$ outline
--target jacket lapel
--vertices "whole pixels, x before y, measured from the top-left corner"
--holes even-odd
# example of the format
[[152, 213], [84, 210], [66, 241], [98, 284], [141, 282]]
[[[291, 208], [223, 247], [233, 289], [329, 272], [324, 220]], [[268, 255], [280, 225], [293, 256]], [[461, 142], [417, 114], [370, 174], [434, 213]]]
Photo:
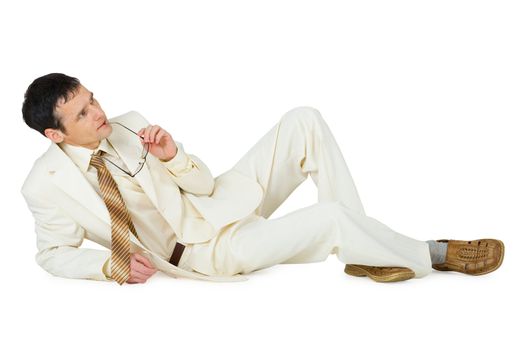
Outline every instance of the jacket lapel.
[[[44, 156], [52, 182], [72, 198], [110, 226], [111, 222], [109, 214], [103, 200], [87, 180], [82, 172], [60, 147], [53, 142]], [[177, 186], [159, 187], [158, 192], [154, 182], [161, 184], [171, 181], [165, 172], [168, 171], [159, 164], [160, 172], [156, 171], [154, 180], [149, 167], [156, 167], [154, 157], [148, 156], [147, 162], [135, 178], [155, 206], [176, 232], [180, 232], [180, 222], [181, 206], [181, 201], [174, 199], [181, 196]], [[139, 141], [135, 144], [131, 143], [129, 138], [126, 139], [121, 130], [114, 127], [114, 131], [108, 139], [128, 168], [134, 170], [138, 163], [142, 146]]]
[[[154, 205], [176, 233], [180, 234], [180, 221], [181, 211], [180, 192], [178, 188], [169, 177], [167, 169], [152, 155], [148, 155], [146, 162], [140, 172], [135, 177], [148, 197]], [[109, 141], [131, 172], [136, 169], [143, 147], [138, 137], [130, 137], [131, 133], [118, 126], [114, 126], [112, 134], [108, 138]]]
[[55, 185], [66, 193], [72, 198], [80, 203], [95, 215], [100, 218], [109, 225], [111, 224], [109, 213], [102, 199], [84, 176], [81, 171], [67, 155], [62, 150], [58, 145], [52, 143], [46, 153], [46, 162], [48, 165], [48, 171], [52, 181]]

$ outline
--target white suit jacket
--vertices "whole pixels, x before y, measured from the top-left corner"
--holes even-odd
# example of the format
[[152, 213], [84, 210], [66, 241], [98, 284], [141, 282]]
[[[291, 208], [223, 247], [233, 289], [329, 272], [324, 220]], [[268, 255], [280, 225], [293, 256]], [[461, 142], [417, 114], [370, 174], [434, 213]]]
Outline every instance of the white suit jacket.
[[[111, 223], [109, 213], [103, 201], [71, 159], [53, 142], [47, 151], [37, 160], [24, 183], [21, 191], [34, 217], [38, 251], [36, 255], [36, 262], [51, 274], [62, 277], [107, 280], [101, 267], [110, 256], [111, 238]], [[150, 154], [143, 169], [135, 177], [148, 197], [176, 234], [177, 240], [183, 243], [195, 243], [207, 241], [217, 235], [221, 228], [250, 214], [261, 203], [263, 188], [255, 181], [233, 170], [229, 170], [214, 179], [206, 165], [195, 155], [181, 153], [183, 157], [189, 156], [197, 166], [180, 177], [169, 171], [163, 163]], [[130, 235], [132, 242], [132, 252], [139, 251], [148, 257], [158, 269], [174, 277], [185, 277], [217, 281], [245, 280], [245, 276], [208, 276], [195, 272], [190, 272], [172, 265], [144, 247], [134, 236]], [[123, 128], [115, 126], [108, 139], [129, 169], [136, 167], [137, 157], [142, 147], [138, 138]], [[182, 214], [181, 189], [206, 221], [191, 225], [192, 229], [182, 232], [181, 221]], [[119, 122], [136, 131], [150, 124], [138, 113], [133, 111], [109, 120]], [[108, 248], [104, 250], [80, 248], [84, 238]], [[177, 142], [178, 152], [184, 152], [182, 144]]]

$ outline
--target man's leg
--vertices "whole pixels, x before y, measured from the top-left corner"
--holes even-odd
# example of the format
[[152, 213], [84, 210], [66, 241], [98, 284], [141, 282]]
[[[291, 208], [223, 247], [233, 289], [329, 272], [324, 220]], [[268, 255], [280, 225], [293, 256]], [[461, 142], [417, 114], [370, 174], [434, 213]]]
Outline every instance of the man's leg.
[[[364, 209], [344, 158], [330, 129], [317, 110], [307, 107], [299, 107], [287, 112], [276, 125], [260, 139], [234, 167], [235, 170], [259, 182], [265, 191], [261, 205], [255, 210], [256, 217], [248, 223], [222, 233], [208, 244], [195, 246], [193, 255], [207, 258], [194, 259], [193, 266], [206, 273], [223, 274], [245, 273], [281, 263], [305, 263], [325, 260], [330, 253], [336, 253], [341, 262], [379, 266], [406, 266], [412, 268], [420, 278], [430, 272], [430, 257], [427, 243], [401, 235], [376, 220], [365, 215]], [[310, 174], [318, 189], [318, 203], [275, 219], [267, 219], [306, 177]]]
[[324, 201], [292, 212], [277, 218], [267, 219], [261, 216], [235, 229], [223, 233], [216, 237], [211, 245], [197, 248], [208, 256], [214, 269], [201, 272], [224, 275], [233, 275], [239, 273], [247, 273], [282, 263], [307, 263], [324, 261], [329, 255], [335, 253], [340, 261], [346, 264], [358, 264], [372, 266], [398, 266], [410, 268], [417, 277], [422, 277], [431, 272], [431, 262], [427, 243], [399, 234], [377, 220], [350, 209], [341, 202]]
[[282, 116], [279, 122], [270, 129], [233, 167], [236, 171], [256, 180], [264, 188], [264, 196], [262, 202], [254, 213], [268, 218], [294, 190], [300, 184], [310, 175], [318, 189], [318, 202], [331, 201], [339, 201], [355, 211], [364, 215], [365, 212], [349, 170], [337, 143], [328, 126], [320, 114], [316, 109], [308, 107], [298, 107], [289, 111]]
[[[264, 198], [255, 213], [238, 225], [228, 228], [209, 242], [195, 245], [192, 254], [191, 266], [201, 272], [211, 274], [227, 274], [245, 273], [281, 263], [301, 263], [323, 261], [331, 253], [335, 253], [343, 263], [373, 266], [392, 266], [409, 267], [418, 278], [427, 275], [432, 267], [428, 244], [397, 233], [385, 225], [366, 215], [347, 166], [336, 142], [328, 127], [317, 110], [302, 106], [286, 113], [276, 125], [258, 141], [234, 167], [235, 170], [258, 181], [264, 189]], [[455, 248], [448, 251], [445, 264], [436, 267], [473, 274], [487, 273], [497, 268], [501, 263], [503, 256], [503, 246], [500, 241], [490, 240], [474, 241], [452, 241]], [[310, 173], [318, 189], [318, 203], [275, 219], [267, 219], [293, 191], [296, 187], [306, 179]], [[463, 255], [472, 251], [476, 259]]]

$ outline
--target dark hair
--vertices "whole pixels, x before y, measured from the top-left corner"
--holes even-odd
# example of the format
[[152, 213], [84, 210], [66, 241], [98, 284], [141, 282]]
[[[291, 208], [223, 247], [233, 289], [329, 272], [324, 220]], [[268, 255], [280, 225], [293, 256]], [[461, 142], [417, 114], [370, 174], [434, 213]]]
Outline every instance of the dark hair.
[[27, 89], [24, 95], [24, 100], [22, 108], [23, 119], [28, 126], [36, 130], [45, 136], [44, 130], [48, 128], [57, 129], [65, 133], [65, 129], [59, 117], [55, 112], [56, 105], [61, 98], [67, 103], [69, 97], [79, 88], [80, 84], [79, 79], [60, 73], [52, 73], [40, 77], [34, 80]]

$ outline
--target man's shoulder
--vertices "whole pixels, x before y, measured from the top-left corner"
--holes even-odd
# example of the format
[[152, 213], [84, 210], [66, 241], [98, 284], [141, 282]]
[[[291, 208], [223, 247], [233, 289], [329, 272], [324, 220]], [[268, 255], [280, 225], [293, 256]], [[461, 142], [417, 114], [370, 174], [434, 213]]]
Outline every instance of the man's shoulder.
[[51, 144], [49, 148], [39, 157], [35, 160], [31, 169], [25, 179], [21, 189], [22, 193], [30, 192], [38, 190], [38, 189], [46, 186], [43, 181], [47, 180], [45, 174], [49, 173], [50, 154], [55, 150], [53, 148], [58, 146]]

